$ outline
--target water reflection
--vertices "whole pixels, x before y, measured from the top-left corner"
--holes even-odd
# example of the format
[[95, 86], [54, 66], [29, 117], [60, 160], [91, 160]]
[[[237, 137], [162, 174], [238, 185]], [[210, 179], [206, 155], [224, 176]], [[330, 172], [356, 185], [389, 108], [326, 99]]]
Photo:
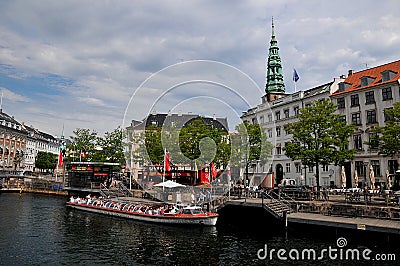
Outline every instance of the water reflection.
[[[17, 194], [0, 194], [0, 265], [189, 265], [250, 265], [271, 264], [275, 265], [300, 264], [332, 264], [332, 261], [308, 261], [304, 262], [290, 261], [260, 261], [257, 257], [257, 251], [266, 244], [272, 248], [296, 249], [309, 248], [320, 249], [336, 243], [337, 235], [328, 232], [310, 237], [310, 232], [300, 231], [286, 233], [267, 226], [242, 229], [240, 225], [233, 225], [221, 224], [217, 227], [189, 227], [165, 226], [122, 219], [65, 208], [66, 199], [39, 195], [25, 194], [21, 197]], [[375, 252], [398, 252], [397, 243], [388, 246], [378, 245], [371, 241], [349, 235], [345, 237], [349, 240], [349, 247], [370, 248]], [[362, 261], [355, 265], [370, 265], [370, 262]], [[346, 265], [354, 264], [346, 261]]]

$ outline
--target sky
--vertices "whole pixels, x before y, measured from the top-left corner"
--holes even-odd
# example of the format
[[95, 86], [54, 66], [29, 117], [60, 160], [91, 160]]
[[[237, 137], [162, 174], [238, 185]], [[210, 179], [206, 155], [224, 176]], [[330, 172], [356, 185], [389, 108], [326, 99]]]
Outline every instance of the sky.
[[279, 45], [287, 94], [294, 91], [292, 76], [294, 67], [300, 77], [296, 84], [297, 90], [306, 90], [329, 82], [351, 70], [357, 71], [395, 61], [400, 59], [400, 2], [396, 0], [331, 1], [309, 0], [228, 1], [202, 0], [127, 1], [77, 0], [52, 1], [4, 0], [0, 3], [0, 89], [2, 93], [2, 110], [20, 121], [58, 137], [65, 127], [65, 136], [69, 137], [76, 128], [89, 128], [99, 133], [110, 132], [119, 126], [127, 127], [132, 119], [141, 120], [151, 112], [166, 113], [170, 111], [228, 118], [231, 132], [239, 121], [241, 113], [261, 103], [266, 81], [266, 67], [271, 31], [271, 19], [274, 18], [275, 34]]

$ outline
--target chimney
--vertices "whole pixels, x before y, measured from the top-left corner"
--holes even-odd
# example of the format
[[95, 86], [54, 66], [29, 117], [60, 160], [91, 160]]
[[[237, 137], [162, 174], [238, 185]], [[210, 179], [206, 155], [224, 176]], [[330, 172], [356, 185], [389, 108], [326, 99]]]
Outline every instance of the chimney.
[[348, 70], [348, 76], [351, 76], [353, 74], [353, 70]]

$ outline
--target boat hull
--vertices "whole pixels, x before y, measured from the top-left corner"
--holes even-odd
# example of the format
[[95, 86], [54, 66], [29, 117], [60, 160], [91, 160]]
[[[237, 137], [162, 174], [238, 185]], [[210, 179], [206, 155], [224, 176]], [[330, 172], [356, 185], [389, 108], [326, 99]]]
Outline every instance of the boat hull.
[[139, 221], [157, 223], [161, 224], [182, 225], [212, 226], [216, 225], [218, 217], [218, 214], [214, 213], [208, 213], [197, 216], [193, 215], [174, 214], [156, 215], [146, 214], [142, 214], [126, 211], [122, 211], [120, 210], [94, 206], [85, 204], [67, 202], [67, 206], [76, 209], [96, 213], [112, 216], [130, 219]]

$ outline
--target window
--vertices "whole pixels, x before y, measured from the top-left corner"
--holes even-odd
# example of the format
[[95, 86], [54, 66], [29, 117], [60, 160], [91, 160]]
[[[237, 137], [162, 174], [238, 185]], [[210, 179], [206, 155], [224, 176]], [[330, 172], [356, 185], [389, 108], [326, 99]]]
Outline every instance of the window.
[[341, 82], [337, 85], [339, 85], [339, 92], [342, 92], [346, 90], [350, 87], [351, 84], [343, 82]]
[[394, 72], [389, 70], [386, 70], [381, 73], [382, 75], [382, 82], [388, 81], [394, 78], [394, 77], [397, 73]]
[[390, 87], [388, 88], [383, 88], [382, 91], [382, 97], [383, 101], [392, 99], [392, 91]]
[[345, 107], [345, 99], [343, 98], [339, 98], [337, 99], [338, 109], [344, 109]]
[[268, 129], [268, 137], [271, 138], [272, 138], [272, 129]]
[[290, 163], [286, 163], [286, 173], [290, 173], [291, 169]]
[[282, 150], [280, 146], [278, 147], [276, 147], [276, 151], [278, 155], [281, 155], [282, 154]]
[[384, 82], [390, 80], [389, 72], [388, 71], [384, 71], [383, 73], [382, 71], [382, 82]]
[[369, 145], [371, 149], [375, 149], [379, 147], [379, 143], [378, 134], [376, 133], [370, 133], [369, 136]]
[[376, 119], [376, 110], [370, 110], [368, 111], [367, 112], [367, 124], [375, 123], [377, 122]]
[[374, 91], [369, 91], [365, 93], [366, 100], [366, 104], [370, 104], [375, 103], [374, 95]]
[[361, 87], [364, 87], [370, 85], [374, 80], [374, 78], [366, 76], [362, 77], [361, 76], [360, 82], [361, 80]]
[[286, 126], [284, 127], [285, 135], [289, 135], [290, 134], [288, 130], [286, 129], [289, 127]]
[[395, 172], [398, 168], [398, 161], [396, 160], [389, 160], [388, 163], [388, 169], [390, 174], [394, 174]]
[[281, 136], [281, 127], [276, 127], [276, 136], [279, 137]]
[[355, 161], [355, 170], [356, 170], [358, 175], [361, 176], [365, 176], [365, 169], [364, 162], [362, 161]]
[[308, 170], [309, 173], [313, 173], [314, 172], [313, 167], [308, 167], [309, 172]]
[[354, 149], [358, 150], [362, 150], [362, 139], [361, 134], [355, 134], [357, 135], [353, 135], [354, 145]]
[[359, 98], [358, 94], [354, 94], [356, 95], [351, 95], [351, 107], [358, 106], [359, 106]]
[[353, 123], [357, 125], [361, 125], [361, 118], [360, 113], [353, 113], [352, 116], [352, 123]]
[[371, 164], [373, 168], [375, 176], [379, 176], [380, 178], [381, 174], [379, 160], [371, 160]]
[[289, 118], [289, 109], [285, 109], [284, 112], [284, 116], [285, 118]]
[[384, 111], [384, 120], [385, 122], [390, 120], [391, 118], [391, 116], [387, 113], [389, 109], [393, 109], [391, 108], [385, 108]]
[[280, 116], [280, 111], [277, 111], [275, 114], [276, 120], [280, 120], [281, 119]]
[[328, 170], [328, 165], [322, 165], [322, 171], [327, 172]]
[[268, 114], [268, 122], [272, 122], [272, 115], [270, 114]]
[[264, 117], [262, 114], [259, 118], [260, 124], [264, 124]]
[[294, 114], [297, 115], [298, 115], [300, 111], [299, 110], [299, 106], [296, 106], [292, 109], [294, 110]]
[[296, 173], [301, 173], [302, 168], [301, 170], [301, 164], [299, 163], [295, 163]]

